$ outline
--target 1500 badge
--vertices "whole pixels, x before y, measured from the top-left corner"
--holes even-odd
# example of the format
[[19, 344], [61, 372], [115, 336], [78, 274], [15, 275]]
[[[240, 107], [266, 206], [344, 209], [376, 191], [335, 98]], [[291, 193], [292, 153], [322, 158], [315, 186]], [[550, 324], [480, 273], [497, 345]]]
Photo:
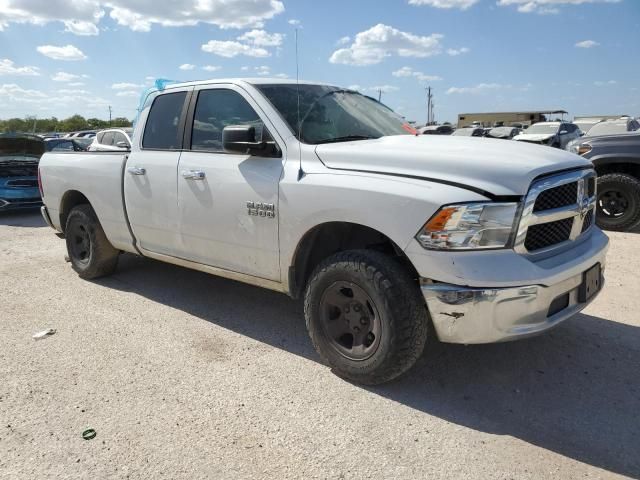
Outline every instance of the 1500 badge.
[[274, 204], [271, 204], [259, 202], [247, 201], [246, 206], [248, 211], [248, 215], [253, 216], [257, 216], [269, 218], [275, 218], [275, 209]]

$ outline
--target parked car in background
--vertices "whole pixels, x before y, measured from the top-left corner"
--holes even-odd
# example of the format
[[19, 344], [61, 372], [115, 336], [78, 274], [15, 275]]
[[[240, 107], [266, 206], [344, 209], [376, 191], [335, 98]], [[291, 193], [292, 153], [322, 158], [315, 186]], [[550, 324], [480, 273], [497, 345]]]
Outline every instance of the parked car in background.
[[454, 130], [452, 126], [448, 125], [430, 125], [419, 129], [419, 133], [423, 135], [451, 135]]
[[462, 127], [464, 128], [459, 128], [455, 130], [452, 134], [454, 136], [465, 136], [480, 137], [484, 136], [484, 131], [482, 128], [474, 127]]
[[[88, 145], [94, 140], [83, 138], [45, 138], [45, 149], [47, 152], [52, 151], [87, 151]], [[84, 139], [84, 142], [80, 141]]]
[[572, 145], [571, 151], [580, 155], [592, 161], [599, 176], [597, 186], [597, 223], [601, 228], [618, 231], [630, 230], [640, 225], [640, 131], [635, 133], [604, 136], [584, 137], [581, 141]]
[[633, 133], [640, 130], [640, 122], [636, 119], [632, 117], [622, 117], [618, 119], [601, 121], [593, 125], [585, 135], [568, 143], [565, 149], [571, 151], [575, 151], [575, 145], [582, 142], [582, 140], [591, 137], [607, 135], [626, 134]]
[[116, 151], [129, 150], [131, 147], [131, 137], [133, 133], [133, 128], [119, 128], [117, 129], [109, 129], [98, 132], [88, 149], [90, 151]]
[[504, 127], [499, 127], [493, 128], [487, 132], [486, 137], [491, 138], [502, 139], [506, 139], [510, 140], [521, 133], [523, 133], [521, 129], [514, 127], [506, 127], [502, 126]]
[[97, 132], [94, 130], [86, 130], [84, 131], [80, 131], [67, 133], [67, 134], [63, 136], [66, 138], [87, 137], [91, 138], [95, 136]]
[[568, 143], [573, 140], [580, 137], [581, 132], [575, 124], [567, 122], [561, 122], [556, 121], [552, 122], [539, 122], [532, 125], [524, 132], [514, 137], [514, 140], [551, 146], [558, 148], [565, 148]]
[[612, 135], [630, 133], [637, 131], [640, 127], [640, 122], [632, 117], [624, 117], [616, 120], [607, 120], [596, 124], [590, 128], [586, 135], [590, 137], [604, 135]]
[[582, 118], [578, 119], [573, 122], [579, 128], [583, 134], [587, 134], [590, 129], [595, 125], [605, 120], [598, 117], [592, 118]]
[[45, 150], [45, 145], [43, 139], [36, 135], [24, 134], [0, 134], [0, 212], [38, 207], [42, 204], [38, 184], [38, 163]]

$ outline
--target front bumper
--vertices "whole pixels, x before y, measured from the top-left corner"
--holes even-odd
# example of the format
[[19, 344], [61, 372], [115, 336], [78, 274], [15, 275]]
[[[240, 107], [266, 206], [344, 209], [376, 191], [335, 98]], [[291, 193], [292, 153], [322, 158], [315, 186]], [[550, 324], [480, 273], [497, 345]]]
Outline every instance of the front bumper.
[[[579, 301], [579, 289], [583, 282], [585, 272], [599, 263], [601, 268], [600, 287], [604, 286], [605, 259], [608, 243], [599, 230], [594, 229], [597, 241], [585, 242], [581, 255], [575, 255], [571, 262], [563, 264], [555, 257], [554, 268], [547, 270], [534, 264], [530, 268], [535, 270], [536, 283], [527, 283], [526, 269], [520, 269], [521, 280], [509, 286], [461, 286], [456, 284], [439, 282], [423, 278], [421, 288], [438, 337], [443, 342], [468, 344], [489, 343], [513, 340], [537, 334], [553, 327], [584, 309], [597, 295], [584, 302]], [[503, 264], [486, 265], [484, 270], [474, 269], [474, 273], [492, 276], [513, 268], [513, 265]], [[543, 263], [549, 263], [554, 260], [553, 256]], [[539, 275], [546, 270], [546, 278]], [[472, 254], [467, 258], [471, 261]]]

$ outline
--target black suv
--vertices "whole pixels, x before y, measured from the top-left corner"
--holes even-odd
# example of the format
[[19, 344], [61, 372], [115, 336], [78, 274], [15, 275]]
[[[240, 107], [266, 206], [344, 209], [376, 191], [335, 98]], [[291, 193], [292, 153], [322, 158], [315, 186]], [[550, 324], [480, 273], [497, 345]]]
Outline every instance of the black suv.
[[623, 134], [591, 137], [587, 137], [571, 146], [571, 150], [592, 161], [598, 174], [597, 222], [600, 228], [618, 231], [630, 230], [640, 226], [640, 133]]

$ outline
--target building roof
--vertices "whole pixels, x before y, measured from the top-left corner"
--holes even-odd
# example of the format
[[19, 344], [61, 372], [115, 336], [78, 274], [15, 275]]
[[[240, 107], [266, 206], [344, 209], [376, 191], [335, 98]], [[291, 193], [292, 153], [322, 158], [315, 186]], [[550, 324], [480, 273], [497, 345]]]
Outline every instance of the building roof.
[[554, 110], [547, 110], [525, 111], [499, 112], [485, 112], [465, 113], [461, 113], [458, 115], [485, 115], [489, 114], [494, 115], [502, 115], [525, 114], [568, 114], [568, 112], [560, 109]]

